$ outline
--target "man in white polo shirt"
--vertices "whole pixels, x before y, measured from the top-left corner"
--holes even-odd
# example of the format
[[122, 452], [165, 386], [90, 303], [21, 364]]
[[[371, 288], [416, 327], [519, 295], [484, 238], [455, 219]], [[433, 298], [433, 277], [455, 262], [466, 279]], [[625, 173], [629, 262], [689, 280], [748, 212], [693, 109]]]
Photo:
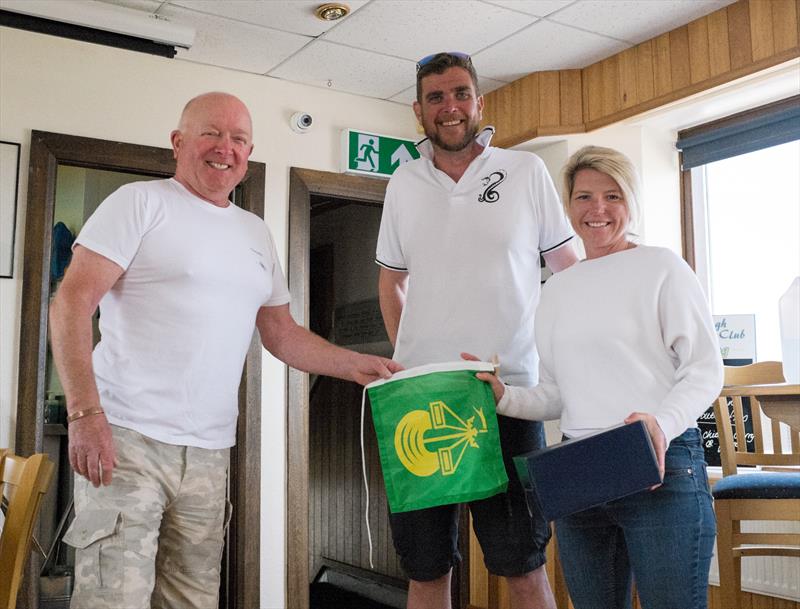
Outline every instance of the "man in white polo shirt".
[[[418, 146], [423, 158], [401, 165], [391, 179], [387, 189], [375, 261], [380, 265], [379, 294], [384, 321], [395, 350], [394, 359], [406, 367], [460, 359], [460, 352], [470, 352], [486, 360], [497, 354], [502, 378], [508, 384], [531, 386], [537, 384], [538, 358], [535, 350], [533, 322], [540, 291], [540, 253], [553, 271], [560, 271], [577, 261], [570, 241], [573, 235], [543, 162], [531, 153], [504, 150], [488, 146], [494, 131], [490, 126], [478, 133], [483, 103], [470, 57], [459, 53], [438, 53], [418, 62], [416, 115], [428, 138]], [[545, 445], [542, 424], [500, 417], [500, 435], [510, 482], [507, 493], [469, 504], [489, 572], [508, 578], [511, 609], [556, 609], [543, 566], [550, 527], [539, 514], [530, 514], [510, 456]], [[403, 566], [410, 578], [408, 609], [450, 609], [450, 571], [459, 558], [457, 547], [458, 505], [390, 515], [393, 538]]]
[[[367, 383], [401, 369], [391, 360], [357, 353], [334, 346], [296, 324], [289, 313], [289, 295], [270, 232], [262, 219], [233, 205], [228, 197], [245, 175], [253, 147], [251, 116], [239, 98], [223, 93], [207, 93], [190, 100], [170, 137], [177, 165], [173, 179], [126, 184], [103, 201], [78, 235], [72, 261], [51, 307], [51, 337], [55, 359], [67, 399], [70, 462], [75, 472], [75, 519], [64, 540], [76, 548], [75, 585], [71, 603], [72, 609], [217, 609], [221, 561], [227, 510], [226, 492], [229, 447], [234, 444], [238, 410], [238, 392], [245, 357], [255, 328], [269, 352], [295, 368]], [[92, 353], [92, 316], [99, 303], [101, 340]]]

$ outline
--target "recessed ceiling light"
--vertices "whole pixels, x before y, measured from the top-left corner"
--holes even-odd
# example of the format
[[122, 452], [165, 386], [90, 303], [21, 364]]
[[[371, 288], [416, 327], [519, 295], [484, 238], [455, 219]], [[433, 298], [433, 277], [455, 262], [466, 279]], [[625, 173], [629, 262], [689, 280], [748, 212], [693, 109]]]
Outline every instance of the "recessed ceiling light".
[[319, 6], [316, 10], [315, 13], [318, 18], [327, 21], [334, 21], [344, 17], [349, 14], [350, 9], [346, 4], [338, 3], [328, 3]]

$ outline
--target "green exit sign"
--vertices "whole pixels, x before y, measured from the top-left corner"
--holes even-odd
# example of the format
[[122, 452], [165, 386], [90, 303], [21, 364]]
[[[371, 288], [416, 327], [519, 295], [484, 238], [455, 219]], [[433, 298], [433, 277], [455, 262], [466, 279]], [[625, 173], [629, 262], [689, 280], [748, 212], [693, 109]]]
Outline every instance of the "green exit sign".
[[347, 129], [342, 132], [342, 170], [347, 173], [386, 177], [390, 177], [399, 166], [420, 156], [413, 140], [400, 139], [376, 134]]

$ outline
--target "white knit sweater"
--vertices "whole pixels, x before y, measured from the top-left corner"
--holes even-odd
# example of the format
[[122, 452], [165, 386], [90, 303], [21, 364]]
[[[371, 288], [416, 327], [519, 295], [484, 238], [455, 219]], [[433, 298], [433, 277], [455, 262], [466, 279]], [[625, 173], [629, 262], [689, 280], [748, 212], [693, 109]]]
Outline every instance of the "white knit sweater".
[[654, 414], [668, 442], [690, 427], [695, 427], [697, 417], [709, 407], [719, 394], [723, 378], [722, 362], [709, 308], [696, 277], [684, 261], [667, 249], [640, 245], [635, 248], [579, 263], [553, 276], [546, 284], [536, 316], [536, 341], [540, 357], [540, 382], [533, 388], [507, 387], [497, 412], [513, 417], [541, 420], [561, 419], [561, 432], [575, 438], [620, 423], [634, 411]]

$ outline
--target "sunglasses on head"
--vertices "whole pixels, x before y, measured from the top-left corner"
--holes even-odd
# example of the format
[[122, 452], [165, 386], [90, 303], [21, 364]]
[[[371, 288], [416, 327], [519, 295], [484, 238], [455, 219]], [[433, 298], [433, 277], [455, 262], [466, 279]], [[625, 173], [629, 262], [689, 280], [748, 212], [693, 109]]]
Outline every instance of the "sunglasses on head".
[[431, 54], [424, 57], [417, 62], [416, 67], [418, 72], [421, 68], [430, 63], [438, 56], [443, 54], [460, 59], [470, 65], [471, 65], [471, 59], [470, 55], [462, 52], [436, 52], [438, 53]]

